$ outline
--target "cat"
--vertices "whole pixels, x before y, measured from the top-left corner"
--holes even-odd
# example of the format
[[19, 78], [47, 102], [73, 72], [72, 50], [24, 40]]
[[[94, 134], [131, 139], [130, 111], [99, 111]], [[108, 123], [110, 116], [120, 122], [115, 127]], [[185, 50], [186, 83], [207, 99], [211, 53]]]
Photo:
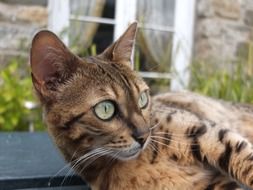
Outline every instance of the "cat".
[[43, 108], [43, 117], [50, 135], [66, 160], [79, 175], [91, 186], [92, 190], [193, 190], [227, 190], [248, 188], [253, 190], [253, 107], [249, 105], [234, 104], [213, 99], [189, 92], [170, 92], [150, 97], [149, 88], [146, 84], [131, 67], [131, 58], [137, 30], [137, 23], [132, 23], [122, 36], [102, 53], [96, 56], [81, 58], [73, 54], [56, 35], [49, 31], [45, 30], [38, 32], [33, 39], [30, 54], [31, 72], [34, 88]]

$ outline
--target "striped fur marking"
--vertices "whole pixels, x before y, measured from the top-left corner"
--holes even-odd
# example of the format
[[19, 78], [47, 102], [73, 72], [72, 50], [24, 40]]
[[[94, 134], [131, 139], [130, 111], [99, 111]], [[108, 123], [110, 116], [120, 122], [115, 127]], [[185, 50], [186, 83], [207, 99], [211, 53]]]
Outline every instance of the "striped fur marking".
[[156, 157], [157, 159], [159, 147], [157, 142], [154, 142], [154, 149], [152, 153], [152, 158], [150, 163], [153, 164], [154, 164]]
[[232, 152], [232, 147], [229, 142], [227, 143], [226, 143], [225, 147], [225, 151], [221, 154], [218, 160], [218, 161], [220, 168], [226, 172], [228, 172], [228, 170], [230, 163], [230, 159]]
[[224, 190], [235, 190], [240, 187], [239, 186], [236, 182], [230, 182], [225, 184], [224, 184], [220, 187]]
[[247, 143], [244, 141], [239, 142], [237, 143], [235, 148], [236, 152], [236, 153], [240, 153], [245, 147], [246, 149]]
[[172, 137], [172, 134], [168, 132], [170, 131], [166, 130], [164, 136], [164, 144], [169, 145], [171, 141]]
[[222, 142], [224, 138], [224, 136], [230, 131], [227, 129], [222, 129], [219, 131], [218, 138], [219, 136], [219, 141]]

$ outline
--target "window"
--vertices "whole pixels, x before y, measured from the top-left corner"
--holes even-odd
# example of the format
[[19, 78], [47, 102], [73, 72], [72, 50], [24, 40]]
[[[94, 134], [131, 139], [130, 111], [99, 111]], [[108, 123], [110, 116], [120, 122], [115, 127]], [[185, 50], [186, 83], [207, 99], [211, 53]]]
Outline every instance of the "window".
[[[63, 35], [63, 39], [65, 43], [70, 44], [73, 42], [72, 36], [76, 36], [75, 32], [82, 28], [86, 28], [86, 33], [82, 36], [86, 41], [90, 38], [89, 35], [93, 34], [102, 26], [109, 31], [113, 31], [113, 35], [105, 38], [115, 40], [121, 35], [130, 23], [137, 19], [140, 24], [140, 27], [137, 45], [137, 55], [141, 63], [147, 63], [143, 65], [139, 63], [135, 64], [135, 69], [139, 70], [141, 75], [148, 80], [153, 80], [162, 79], [169, 80], [170, 86], [172, 90], [181, 90], [187, 86], [189, 79], [189, 75], [188, 68], [191, 61], [192, 48], [193, 44], [193, 31], [195, 11], [195, 0], [126, 0], [128, 1], [120, 0], [69, 0], [59, 1], [49, 0], [49, 28], [59, 34], [67, 28], [74, 28], [72, 35]], [[110, 6], [114, 15], [109, 15], [102, 14], [103, 10], [107, 10]], [[157, 65], [151, 65], [147, 62], [156, 62]], [[149, 48], [158, 44], [160, 48]], [[91, 37], [96, 40], [96, 35]], [[76, 22], [79, 24], [79, 29], [77, 26]]]

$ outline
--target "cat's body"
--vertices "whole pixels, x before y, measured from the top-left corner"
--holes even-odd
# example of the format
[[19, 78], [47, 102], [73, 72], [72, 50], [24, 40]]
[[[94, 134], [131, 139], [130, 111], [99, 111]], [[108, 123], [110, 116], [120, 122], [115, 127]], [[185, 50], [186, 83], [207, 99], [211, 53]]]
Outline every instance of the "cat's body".
[[246, 187], [253, 188], [253, 151], [251, 142], [253, 142], [253, 109], [249, 106], [233, 105], [197, 95], [189, 92], [171, 93], [156, 96], [151, 100], [148, 94], [148, 87], [131, 69], [129, 65], [137, 25], [133, 23], [123, 36], [100, 55], [83, 59], [77, 57], [70, 53], [54, 34], [44, 31], [37, 34], [32, 43], [31, 60], [33, 83], [44, 109], [44, 116], [49, 132], [66, 159], [72, 166], [91, 186], [95, 190], [126, 190], [148, 189], [164, 190], [168, 189], [211, 190], [240, 189], [239, 184]]

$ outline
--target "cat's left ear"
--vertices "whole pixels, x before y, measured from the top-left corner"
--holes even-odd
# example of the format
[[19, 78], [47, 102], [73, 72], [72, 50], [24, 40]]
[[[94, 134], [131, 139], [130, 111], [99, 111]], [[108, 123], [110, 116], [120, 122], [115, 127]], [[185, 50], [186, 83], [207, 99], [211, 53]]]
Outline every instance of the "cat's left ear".
[[36, 91], [42, 101], [47, 99], [51, 99], [54, 93], [60, 85], [64, 84], [73, 74], [77, 69], [79, 63], [78, 58], [73, 54], [70, 51], [64, 44], [55, 34], [51, 32], [46, 30], [42, 30], [36, 34], [32, 41], [30, 57], [32, 81]]
[[131, 66], [133, 63], [134, 48], [136, 35], [137, 31], [137, 22], [133, 22], [128, 28], [120, 38], [106, 49], [101, 55], [101, 56], [112, 61], [125, 63]]

